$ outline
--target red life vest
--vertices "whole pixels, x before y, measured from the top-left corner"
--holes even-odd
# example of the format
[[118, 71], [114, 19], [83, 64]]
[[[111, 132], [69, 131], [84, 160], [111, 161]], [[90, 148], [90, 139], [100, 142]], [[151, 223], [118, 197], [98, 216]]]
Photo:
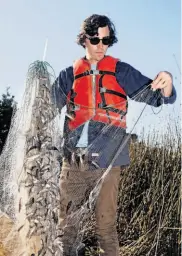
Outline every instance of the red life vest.
[[127, 100], [126, 94], [117, 82], [115, 75], [116, 64], [118, 60], [110, 56], [107, 56], [97, 63], [97, 70], [91, 70], [91, 66], [87, 60], [83, 58], [75, 62], [73, 66], [74, 80], [72, 89], [68, 95], [67, 104], [67, 115], [70, 119], [68, 123], [69, 127], [71, 130], [75, 129], [89, 120], [92, 120], [109, 124], [119, 127], [126, 128]]

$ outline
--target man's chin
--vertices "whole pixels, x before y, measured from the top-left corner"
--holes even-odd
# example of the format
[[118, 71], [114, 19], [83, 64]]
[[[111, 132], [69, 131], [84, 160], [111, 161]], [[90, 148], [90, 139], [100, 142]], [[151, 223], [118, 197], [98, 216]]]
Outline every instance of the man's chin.
[[97, 57], [98, 62], [99, 61], [103, 59], [104, 57], [104, 55], [100, 55], [98, 56]]

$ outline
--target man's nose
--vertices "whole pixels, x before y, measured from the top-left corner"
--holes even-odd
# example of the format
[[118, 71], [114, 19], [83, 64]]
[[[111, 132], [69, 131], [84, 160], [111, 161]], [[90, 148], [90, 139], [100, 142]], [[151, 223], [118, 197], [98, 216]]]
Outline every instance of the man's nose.
[[103, 44], [101, 39], [98, 45], [98, 48], [103, 48]]

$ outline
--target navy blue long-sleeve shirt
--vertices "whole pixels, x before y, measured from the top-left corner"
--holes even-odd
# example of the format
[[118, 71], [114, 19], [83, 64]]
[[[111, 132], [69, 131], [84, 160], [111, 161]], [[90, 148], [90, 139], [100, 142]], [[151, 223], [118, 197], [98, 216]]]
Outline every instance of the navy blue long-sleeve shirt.
[[[173, 104], [176, 99], [176, 91], [173, 86], [172, 95], [169, 97], [164, 97], [160, 91], [161, 90], [152, 91], [149, 86], [152, 81], [153, 80], [145, 76], [139, 71], [130, 65], [124, 62], [118, 61], [116, 67], [115, 73], [117, 82], [125, 92], [128, 97], [136, 101], [140, 102], [144, 102], [152, 106], [157, 107], [161, 105], [162, 103], [167, 104]], [[117, 150], [120, 146], [126, 136], [126, 132], [124, 129], [116, 127], [111, 127], [103, 123], [97, 122], [91, 120], [89, 123], [88, 134], [88, 145], [89, 158], [95, 162], [98, 167], [103, 168], [107, 168], [114, 156]], [[52, 89], [52, 93], [54, 102], [60, 111], [66, 104], [67, 100], [67, 96], [73, 85], [74, 78], [73, 73], [73, 67], [71, 66], [60, 72], [59, 76], [53, 85]], [[68, 130], [67, 122], [65, 122], [64, 136], [65, 138], [64, 151], [66, 156], [75, 150], [77, 144], [83, 129], [84, 125], [80, 126], [76, 130], [72, 131]], [[129, 164], [129, 157], [128, 144], [127, 143], [112, 166], [120, 166]], [[93, 159], [92, 155], [97, 156]]]

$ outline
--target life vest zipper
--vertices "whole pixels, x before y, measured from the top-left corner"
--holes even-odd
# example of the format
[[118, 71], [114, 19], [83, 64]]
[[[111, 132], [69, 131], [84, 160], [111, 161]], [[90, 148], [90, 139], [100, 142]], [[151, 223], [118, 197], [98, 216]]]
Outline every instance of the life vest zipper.
[[92, 80], [92, 95], [93, 109], [93, 114], [92, 119], [96, 114], [96, 72], [93, 72], [97, 70], [97, 66], [92, 64], [91, 67], [92, 71], [93, 69]]

